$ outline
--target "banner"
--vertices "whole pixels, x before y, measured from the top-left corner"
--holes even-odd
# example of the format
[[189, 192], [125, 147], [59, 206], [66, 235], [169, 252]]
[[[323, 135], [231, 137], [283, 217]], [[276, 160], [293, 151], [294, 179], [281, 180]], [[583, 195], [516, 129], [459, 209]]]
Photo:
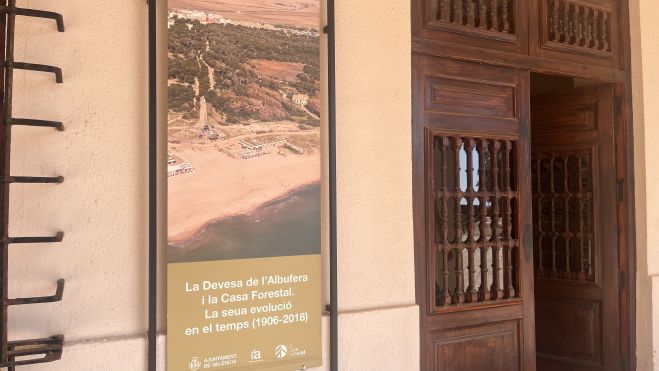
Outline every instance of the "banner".
[[167, 331], [167, 369], [171, 371], [222, 370], [301, 370], [321, 365], [321, 299], [320, 212], [321, 148], [320, 69], [320, 0], [168, 0], [168, 134]]

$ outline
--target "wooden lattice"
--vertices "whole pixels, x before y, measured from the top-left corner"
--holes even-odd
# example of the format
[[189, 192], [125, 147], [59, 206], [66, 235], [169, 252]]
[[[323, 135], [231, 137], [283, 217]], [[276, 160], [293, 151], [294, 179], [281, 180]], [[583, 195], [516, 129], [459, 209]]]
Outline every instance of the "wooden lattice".
[[593, 7], [585, 6], [578, 2], [563, 0], [548, 0], [547, 33], [550, 41], [588, 50], [604, 52], [611, 52], [610, 29], [611, 25], [610, 22], [611, 16], [610, 11]]
[[533, 188], [535, 271], [536, 277], [568, 279], [584, 281], [593, 279], [593, 236], [591, 224], [593, 191], [592, 189], [591, 154], [589, 150], [579, 150], [575, 151], [560, 151], [534, 152], [532, 162]]
[[440, 307], [516, 298], [516, 272], [515, 255], [519, 244], [516, 235], [516, 206], [518, 198], [513, 172], [515, 141], [451, 136], [440, 136], [433, 139], [433, 155], [430, 161], [435, 211], [432, 219], [435, 226], [431, 250], [435, 256], [431, 270], [436, 276], [436, 305]]
[[495, 32], [513, 34], [512, 19], [513, 0], [438, 0], [437, 20], [459, 26], [475, 28]]

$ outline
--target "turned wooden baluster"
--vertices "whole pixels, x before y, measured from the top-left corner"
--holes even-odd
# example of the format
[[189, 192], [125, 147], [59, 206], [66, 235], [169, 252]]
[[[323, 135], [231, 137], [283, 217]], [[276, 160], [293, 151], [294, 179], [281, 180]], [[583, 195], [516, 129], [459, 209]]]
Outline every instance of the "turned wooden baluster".
[[591, 24], [590, 24], [593, 40], [593, 44], [592, 48], [594, 49], [598, 49], [599, 51], [600, 45], [599, 37], [598, 24], [598, 12], [594, 10], [592, 12], [593, 15], [591, 19]]
[[450, 0], [441, 0], [439, 1], [438, 14], [438, 19], [444, 21], [450, 21]]
[[499, 0], [490, 0], [490, 19], [492, 23], [492, 27], [490, 27], [490, 29], [495, 31], [499, 31]]
[[584, 26], [585, 36], [584, 47], [589, 48], [593, 47], [592, 46], [593, 40], [593, 34], [591, 26], [591, 21], [592, 19], [591, 14], [591, 10], [589, 9], [585, 9], [584, 14]]
[[500, 197], [499, 180], [498, 153], [501, 145], [499, 141], [492, 141], [491, 148], [492, 194], [494, 194], [492, 201], [491, 240], [495, 242], [492, 246], [493, 266], [493, 281], [491, 291], [491, 295], [492, 299], [503, 299], [503, 294], [501, 278], [503, 268], [502, 267], [500, 253], [502, 250], [501, 232], [499, 229], [500, 211], [499, 206]]
[[573, 9], [571, 4], [568, 3], [567, 6], [569, 17], [568, 23], [569, 25], [568, 30], [569, 28], [568, 34], [569, 34], [567, 42], [569, 44], [577, 44], [576, 36], [577, 28], [577, 14], [576, 7]]
[[475, 0], [467, 0], [467, 26], [474, 27], [476, 26], [476, 5]]
[[579, 5], [576, 10], [577, 10], [577, 40], [575, 44], [578, 46], [582, 46], [583, 45], [584, 33], [584, 7], [580, 5]]
[[565, 43], [569, 44], [570, 42], [571, 37], [570, 32], [570, 23], [569, 10], [570, 6], [569, 3], [563, 2], [563, 6], [561, 16], [561, 24], [562, 28], [561, 33], [562, 31], [563, 37], [562, 42]]
[[440, 153], [441, 157], [440, 170], [440, 189], [441, 201], [440, 236], [442, 247], [443, 270], [442, 271], [442, 304], [446, 306], [451, 303], [449, 290], [448, 287], [449, 281], [448, 258], [448, 252], [450, 244], [449, 237], [449, 229], [448, 222], [449, 218], [448, 201], [450, 194], [447, 185], [447, 171], [448, 167], [447, 160], [447, 150], [450, 144], [449, 139], [450, 138], [444, 137], [439, 138], [440, 144]]
[[596, 38], [598, 42], [598, 46], [596, 49], [600, 50], [603, 47], [604, 41], [602, 37], [602, 22], [603, 12], [599, 10], [594, 10], [595, 14], [596, 14], [594, 28], [595, 26], [595, 32]]
[[448, 166], [446, 158], [446, 152], [450, 144], [449, 139], [446, 137], [439, 138], [440, 148], [441, 162], [439, 167], [440, 171], [440, 192], [439, 190], [442, 210], [440, 218], [440, 240], [442, 244], [447, 245], [451, 243], [448, 239], [448, 217], [449, 213], [448, 206], [448, 200], [450, 196], [449, 190], [446, 181]]
[[606, 12], [602, 12], [602, 16], [600, 20], [600, 24], [602, 43], [602, 50], [607, 51], [609, 50], [608, 33], [608, 13]]
[[474, 184], [473, 183], [474, 174], [473, 159], [473, 151], [475, 147], [475, 140], [470, 138], [465, 140], [465, 144], [464, 148], [466, 153], [467, 171], [466, 170], [467, 188], [465, 193], [467, 202], [467, 233], [468, 255], [468, 261], [469, 283], [467, 290], [466, 296], [466, 302], [476, 302], [478, 299], [478, 290], [476, 286], [476, 270], [474, 258], [475, 254], [475, 237], [474, 239], [475, 229]]
[[481, 29], [487, 30], [487, 6], [486, 1], [488, 0], [478, 0], [478, 28], [483, 28]]
[[487, 0], [478, 0], [479, 2], [479, 21], [478, 19], [479, 28], [484, 29], [488, 29], [487, 8]]
[[568, 164], [569, 154], [565, 154], [563, 161], [563, 165], [564, 175], [563, 173], [564, 181], [563, 187], [564, 193], [563, 198], [564, 204], [564, 225], [563, 230], [564, 236], [565, 250], [566, 254], [565, 259], [566, 266], [565, 273], [567, 278], [571, 278], [572, 274], [571, 269], [571, 241], [572, 237], [571, 234], [569, 221], [570, 212], [570, 208], [569, 203], [572, 196], [569, 189], [569, 178]]
[[563, 42], [563, 32], [564, 26], [563, 28], [562, 6], [562, 1], [557, 0], [556, 3], [556, 9], [555, 7], [556, 15], [556, 37], [555, 41], [559, 42]]
[[442, 255], [442, 264], [443, 262], [442, 269], [442, 298], [441, 302], [443, 306], [447, 306], [451, 304], [451, 297], [448, 286], [449, 278], [448, 259], [448, 255], [450, 248], [448, 245], [442, 245], [441, 249]]
[[[460, 170], [460, 153], [463, 143], [462, 138], [453, 138], [453, 147], [452, 145], [454, 162], [454, 183], [455, 206], [455, 221], [454, 225], [455, 229], [455, 239], [453, 243], [460, 246], [463, 240], [461, 204], [462, 197]], [[454, 248], [456, 263], [456, 290], [454, 293], [454, 300], [456, 303], [460, 303], [464, 302], [464, 274], [462, 247], [456, 247]]]
[[536, 161], [536, 169], [537, 167], [536, 177], [537, 187], [536, 185], [537, 197], [537, 214], [536, 229], [538, 236], [538, 256], [535, 258], [539, 261], [537, 262], [538, 270], [537, 275], [541, 277], [544, 276], [543, 253], [543, 245], [544, 232], [542, 227], [543, 225], [543, 207], [544, 195], [542, 189], [542, 179], [541, 175], [542, 171], [542, 167], [541, 167], [543, 155], [538, 153], [538, 158]]
[[481, 242], [480, 253], [481, 260], [480, 267], [481, 274], [480, 299], [482, 301], [490, 300], [490, 292], [491, 288], [488, 284], [488, 263], [489, 238], [487, 236], [487, 223], [488, 213], [487, 204], [488, 196], [487, 198], [486, 165], [486, 157], [488, 146], [488, 140], [480, 139], [477, 150], [479, 157], [479, 187], [478, 192], [482, 195], [479, 197], [480, 209], [480, 218], [479, 223], [480, 237], [479, 242]]
[[515, 245], [515, 242], [512, 237], [513, 219], [511, 202], [512, 204], [513, 193], [511, 187], [511, 159], [512, 143], [509, 141], [504, 141], [503, 156], [504, 173], [503, 176], [503, 187], [506, 195], [504, 199], [504, 234], [505, 245], [504, 249], [505, 263], [505, 272], [504, 276], [505, 292], [507, 298], [512, 298], [516, 296], [513, 281], [513, 277], [512, 273], [513, 267], [512, 254], [512, 250]]
[[552, 262], [551, 277], [556, 277], [558, 274], [556, 258], [557, 258], [556, 243], [557, 238], [556, 219], [556, 209], [555, 204], [557, 199], [556, 195], [555, 182], [555, 153], [551, 153], [550, 162], [550, 195], [551, 193], [550, 202], [550, 215], [551, 237], [551, 254]]
[[463, 0], [453, 0], [453, 13], [454, 11], [453, 21], [454, 23], [458, 23], [462, 25], [464, 23], [463, 18]]
[[509, 0], [503, 0], [501, 17], [504, 25], [503, 28], [503, 32], [508, 33], [510, 32], [509, 9], [508, 11]]
[[558, 0], [551, 0], [549, 7], [550, 7], [551, 12], [549, 16], [548, 22], [549, 34], [549, 39], [552, 41], [560, 41], [559, 29], [558, 20], [559, 5]]
[[578, 190], [579, 212], [579, 221], [578, 226], [579, 230], [577, 235], [579, 240], [579, 272], [578, 277], [580, 281], [585, 281], [586, 276], [585, 269], [585, 256], [584, 251], [585, 239], [584, 228], [585, 206], [583, 183], [582, 181], [583, 177], [582, 164], [582, 160], [583, 154], [578, 155]]
[[580, 19], [579, 10], [579, 6], [575, 5], [574, 5], [572, 13], [572, 24], [571, 28], [572, 32], [572, 44], [578, 46], [580, 45], [581, 41]]

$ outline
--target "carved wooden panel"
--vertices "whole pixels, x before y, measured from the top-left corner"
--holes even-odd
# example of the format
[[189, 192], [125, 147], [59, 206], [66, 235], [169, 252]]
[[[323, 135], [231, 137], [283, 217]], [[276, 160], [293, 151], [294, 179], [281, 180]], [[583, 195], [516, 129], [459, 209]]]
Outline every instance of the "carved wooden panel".
[[[539, 358], [552, 358], [561, 357], [586, 362], [595, 367], [602, 367], [602, 312], [601, 303], [597, 301], [577, 300], [564, 298], [567, 300], [546, 300], [538, 301], [536, 308], [536, 324], [538, 333], [544, 335], [537, 338], [537, 350]], [[564, 339], [564, 341], [556, 341], [556, 339]], [[556, 317], [562, 320], [555, 321]]]
[[561, 59], [578, 63], [589, 64], [617, 68], [622, 61], [620, 50], [621, 44], [620, 33], [621, 27], [619, 13], [620, 1], [614, 0], [535, 0], [531, 13], [531, 24], [536, 23], [542, 26], [538, 29], [531, 29], [531, 54], [538, 55], [554, 59]]
[[[434, 351], [433, 355], [434, 371], [472, 371], [477, 370], [500, 371], [520, 371], [520, 353], [518, 352], [520, 335], [519, 321], [508, 321], [502, 323], [466, 328], [434, 333], [433, 338]], [[466, 354], [478, 354], [478, 357], [470, 357]]]
[[562, 105], [559, 111], [554, 106], [546, 105], [536, 105], [533, 109], [533, 133], [537, 136], [559, 131], [564, 132], [573, 132], [596, 131], [598, 122], [598, 101], [597, 97], [590, 94], [582, 94], [580, 95], [572, 95], [569, 100], [562, 100]]
[[515, 118], [515, 90], [513, 86], [509, 86], [497, 84], [491, 84], [481, 81], [471, 81], [463, 79], [441, 78], [427, 79], [428, 98], [426, 109], [430, 111], [460, 114], [476, 114], [487, 116], [505, 118]]
[[415, 18], [421, 21], [415, 31], [417, 36], [471, 46], [500, 49], [525, 53], [528, 49], [527, 42], [527, 29], [528, 15], [527, 1], [517, 0], [416, 0], [414, 6]]

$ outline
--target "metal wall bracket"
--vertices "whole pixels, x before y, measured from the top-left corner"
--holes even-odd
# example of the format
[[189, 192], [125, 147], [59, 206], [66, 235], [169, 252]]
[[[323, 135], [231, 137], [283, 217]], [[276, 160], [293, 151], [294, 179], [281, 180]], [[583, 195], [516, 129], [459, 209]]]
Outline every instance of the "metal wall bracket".
[[62, 122], [23, 118], [12, 118], [13, 72], [17, 69], [53, 73], [57, 83], [63, 83], [62, 70], [58, 67], [14, 61], [14, 43], [16, 16], [23, 16], [52, 19], [56, 21], [59, 33], [64, 31], [63, 16], [57, 13], [16, 7], [16, 0], [0, 0], [0, 24], [3, 29], [0, 38], [4, 47], [1, 52], [3, 57], [0, 79], [2, 83], [0, 141], [0, 224], [1, 228], [0, 243], [1, 252], [0, 257], [0, 289], [2, 297], [0, 309], [1, 318], [0, 339], [0, 368], [6, 368], [11, 371], [18, 366], [56, 361], [61, 358], [64, 338], [60, 335], [39, 339], [8, 341], [8, 310], [9, 306], [58, 302], [62, 300], [65, 283], [63, 279], [58, 280], [55, 295], [24, 298], [9, 298], [8, 286], [9, 248], [13, 244], [50, 243], [62, 242], [64, 236], [64, 232], [58, 232], [55, 236], [37, 237], [12, 237], [8, 236], [10, 185], [14, 183], [33, 184], [58, 184], [64, 181], [64, 177], [12, 176], [10, 171], [11, 143], [12, 126], [52, 127], [60, 131], [65, 130]]

